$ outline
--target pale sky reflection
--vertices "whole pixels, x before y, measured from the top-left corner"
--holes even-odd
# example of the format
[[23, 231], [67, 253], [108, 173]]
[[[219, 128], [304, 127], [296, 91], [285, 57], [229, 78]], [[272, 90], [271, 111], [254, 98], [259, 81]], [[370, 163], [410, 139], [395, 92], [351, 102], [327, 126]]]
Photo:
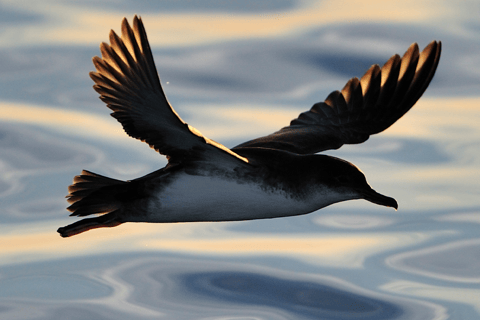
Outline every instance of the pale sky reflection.
[[122, 129], [121, 125], [117, 124], [115, 120], [107, 115], [100, 116], [89, 113], [64, 109], [64, 110], [51, 107], [34, 105], [21, 104], [2, 102], [0, 105], [0, 121], [17, 122], [42, 126], [66, 133], [99, 138], [117, 139], [126, 136]]
[[480, 289], [464, 288], [457, 288], [449, 286], [441, 286], [403, 280], [399, 280], [398, 281], [394, 281], [385, 284], [380, 287], [381, 290], [391, 293], [411, 296], [421, 298], [436, 299], [451, 302], [455, 302], [470, 305], [480, 312]]
[[242, 136], [253, 136], [272, 133], [289, 124], [292, 119], [297, 117], [299, 113], [298, 108], [291, 107], [277, 108], [271, 106], [253, 105], [218, 106], [194, 105], [180, 106], [189, 117], [189, 123], [196, 127], [204, 135], [219, 142], [219, 139], [241, 138]]
[[458, 137], [463, 137], [463, 139], [476, 138], [480, 135], [480, 129], [477, 122], [480, 118], [480, 98], [476, 97], [469, 98], [457, 97], [443, 97], [437, 99], [423, 98], [402, 118], [394, 125], [381, 134], [384, 135], [410, 137], [434, 138], [439, 140], [448, 141], [458, 141]]
[[0, 242], [9, 244], [0, 248], [0, 264], [7, 264], [36, 261], [57, 258], [104, 253], [150, 251], [166, 251], [196, 255], [243, 256], [287, 256], [317, 265], [347, 268], [361, 268], [365, 259], [372, 255], [396, 248], [422, 242], [436, 235], [424, 233], [383, 233], [329, 234], [320, 236], [316, 234], [274, 234], [267, 236], [253, 236], [249, 233], [233, 232], [224, 230], [215, 225], [214, 230], [208, 231], [208, 224], [141, 224], [129, 223], [113, 228], [105, 228], [66, 239], [61, 238], [51, 230], [53, 224], [46, 224], [42, 227], [36, 223], [29, 227], [24, 225], [18, 230], [10, 230], [10, 232], [0, 232]]
[[457, 241], [412, 251], [404, 252], [388, 257], [385, 262], [389, 267], [411, 273], [434, 278], [446, 281], [472, 284], [476, 284], [480, 283], [480, 273], [478, 267], [480, 263], [479, 251], [480, 239], [469, 239], [467, 240]]
[[[271, 13], [246, 14], [242, 13], [191, 13], [187, 12], [177, 13], [140, 13], [148, 23], [148, 28], [156, 32], [149, 32], [149, 39], [152, 45], [173, 46], [181, 46], [229, 40], [274, 37], [294, 34], [313, 28], [341, 21], [356, 22], [396, 22], [409, 23], [422, 21], [425, 25], [442, 18], [450, 13], [448, 3], [443, 3], [442, 6], [436, 5], [430, 0], [381, 1], [377, 0], [364, 1], [358, 0], [347, 0], [345, 1], [302, 1], [297, 8]], [[7, 28], [0, 38], [0, 45], [5, 46], [14, 46], [39, 43], [46, 44], [97, 44], [105, 39], [103, 30], [108, 30], [117, 25], [119, 20], [127, 13], [106, 12], [78, 5], [53, 1], [47, 1], [38, 6], [31, 2], [28, 11], [50, 17], [48, 24], [43, 26], [40, 34], [37, 26], [27, 24], [21, 27]], [[8, 6], [25, 10], [24, 4], [11, 1]]]
[[361, 268], [365, 259], [374, 254], [400, 246], [413, 243], [417, 240], [417, 235], [401, 234], [394, 234], [390, 233], [379, 235], [372, 234], [356, 235], [333, 235], [321, 236], [300, 234], [287, 236], [279, 235], [273, 235], [269, 237], [254, 237], [247, 235], [236, 238], [233, 234], [223, 239], [216, 239], [174, 240], [170, 239], [152, 240], [145, 240], [141, 242], [150, 248], [161, 250], [194, 254], [229, 256], [286, 256], [304, 261], [311, 264], [344, 268]]

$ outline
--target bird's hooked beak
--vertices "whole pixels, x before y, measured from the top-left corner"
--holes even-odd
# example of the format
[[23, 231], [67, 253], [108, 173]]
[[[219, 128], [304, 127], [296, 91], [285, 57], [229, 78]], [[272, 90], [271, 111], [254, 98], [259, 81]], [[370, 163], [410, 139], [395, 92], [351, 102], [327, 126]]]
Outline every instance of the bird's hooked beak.
[[361, 194], [362, 194], [363, 199], [379, 205], [390, 207], [394, 207], [396, 211], [398, 209], [398, 205], [397, 201], [393, 198], [383, 195], [370, 188], [369, 190], [362, 190]]

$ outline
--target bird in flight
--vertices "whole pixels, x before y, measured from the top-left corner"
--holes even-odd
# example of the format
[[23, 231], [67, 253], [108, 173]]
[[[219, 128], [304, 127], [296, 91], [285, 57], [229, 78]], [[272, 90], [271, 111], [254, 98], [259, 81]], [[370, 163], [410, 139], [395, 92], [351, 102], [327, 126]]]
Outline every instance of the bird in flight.
[[68, 190], [71, 216], [83, 217], [95, 214], [100, 216], [84, 219], [58, 229], [61, 237], [68, 237], [96, 228], [116, 226], [126, 222], [159, 222], [236, 221], [302, 215], [341, 201], [363, 199], [382, 206], [398, 208], [396, 200], [381, 194], [371, 188], [362, 172], [353, 164], [332, 156], [317, 154], [322, 151], [339, 148], [345, 144], [357, 144], [366, 141], [371, 135], [384, 131], [406, 113], [423, 94], [434, 75], [440, 58], [441, 42], [433, 41], [420, 53], [417, 43], [412, 44], [402, 57], [394, 55], [381, 67], [374, 65], [360, 78], [351, 78], [341, 91], [334, 91], [322, 102], [317, 103], [308, 111], [302, 113], [287, 126], [271, 134], [248, 141], [230, 149], [202, 135], [198, 130], [184, 122], [170, 105], [162, 88], [142, 20], [135, 15], [132, 27], [125, 18], [121, 26], [121, 37], [110, 31], [110, 44], [102, 43], [100, 47], [102, 56], [92, 58], [97, 71], [89, 73], [102, 100], [114, 112], [110, 114], [119, 121], [128, 135], [145, 142], [168, 159], [168, 164], [163, 168], [136, 179], [125, 181], [114, 179], [84, 170], [73, 181]]

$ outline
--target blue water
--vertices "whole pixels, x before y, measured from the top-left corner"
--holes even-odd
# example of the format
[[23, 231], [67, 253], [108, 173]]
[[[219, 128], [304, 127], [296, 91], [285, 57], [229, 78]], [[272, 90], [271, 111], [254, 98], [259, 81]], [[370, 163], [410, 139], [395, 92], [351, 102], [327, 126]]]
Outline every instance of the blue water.
[[[480, 126], [480, 25], [478, 21], [479, 1], [412, 1], [161, 1], [50, 1], [2, 2], [0, 8], [0, 319], [422, 319], [476, 319], [480, 317]], [[109, 29], [119, 30], [123, 15], [131, 19], [136, 12], [143, 17], [161, 79], [169, 100], [183, 119], [211, 138], [229, 147], [278, 129], [333, 91], [341, 88], [351, 76], [360, 76], [374, 63], [382, 64], [394, 53], [402, 54], [413, 41], [424, 47], [433, 39], [443, 41], [443, 51], [437, 74], [420, 102], [391, 128], [360, 145], [346, 146], [329, 153], [358, 165], [374, 189], [399, 201], [398, 212], [360, 200], [337, 204], [308, 215], [278, 219], [225, 223], [155, 224], [126, 224], [110, 229], [97, 229], [65, 240], [56, 233], [56, 229], [76, 220], [67, 216], [65, 196], [74, 175], [85, 169], [119, 179], [132, 179], [165, 166], [166, 160], [146, 145], [128, 137], [92, 89], [88, 72], [94, 69], [90, 58], [99, 54], [98, 43], [108, 40]]]

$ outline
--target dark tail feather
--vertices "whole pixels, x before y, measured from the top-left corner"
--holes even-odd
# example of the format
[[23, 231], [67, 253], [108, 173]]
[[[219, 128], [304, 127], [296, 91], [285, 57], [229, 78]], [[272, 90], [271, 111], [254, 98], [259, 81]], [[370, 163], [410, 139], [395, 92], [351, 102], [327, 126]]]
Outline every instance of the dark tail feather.
[[71, 205], [66, 209], [72, 212], [71, 216], [79, 216], [81, 217], [93, 214], [105, 214], [100, 217], [85, 219], [59, 229], [58, 230], [62, 237], [68, 237], [92, 229], [102, 227], [112, 227], [121, 224], [118, 214], [123, 210], [122, 195], [126, 190], [127, 182], [114, 179], [83, 170], [81, 174], [74, 177], [73, 184], [68, 187], [69, 194], [66, 198]]
[[69, 195], [67, 196], [67, 200], [71, 205], [66, 209], [72, 212], [71, 216], [86, 216], [91, 214], [112, 212], [121, 208], [120, 198], [118, 194], [123, 191], [127, 182], [122, 181], [110, 178], [90, 172], [84, 169], [81, 174], [74, 177], [73, 184], [68, 187]]
[[78, 221], [74, 223], [58, 229], [57, 232], [63, 237], [69, 237], [92, 229], [104, 227], [114, 227], [123, 223], [117, 220], [116, 211], [94, 218], [89, 218]]

